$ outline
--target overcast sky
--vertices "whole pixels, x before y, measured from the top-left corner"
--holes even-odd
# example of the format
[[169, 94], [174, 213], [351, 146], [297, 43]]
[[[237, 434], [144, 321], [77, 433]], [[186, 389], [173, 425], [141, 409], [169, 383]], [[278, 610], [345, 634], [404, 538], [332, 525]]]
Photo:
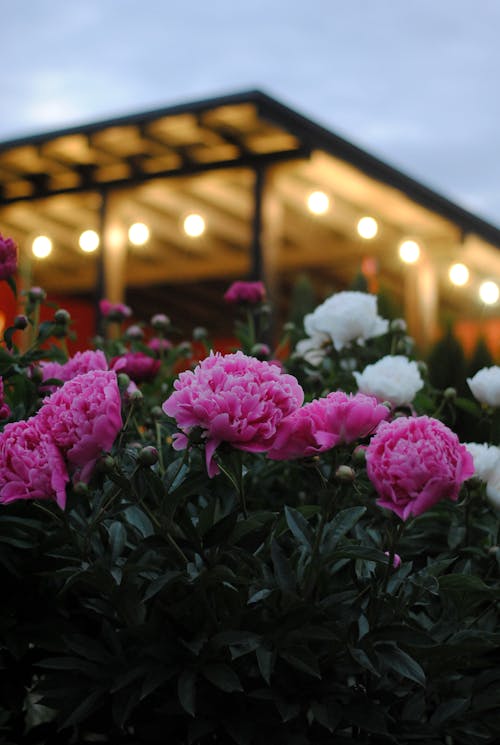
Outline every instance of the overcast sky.
[[475, 212], [500, 226], [500, 0], [244, 0], [0, 0], [2, 50], [0, 140], [250, 88], [260, 88]]

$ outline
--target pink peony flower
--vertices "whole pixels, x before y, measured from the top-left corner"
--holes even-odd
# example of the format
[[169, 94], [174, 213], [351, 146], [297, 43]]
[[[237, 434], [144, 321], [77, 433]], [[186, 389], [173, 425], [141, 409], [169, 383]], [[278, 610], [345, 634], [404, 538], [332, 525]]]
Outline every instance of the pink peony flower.
[[63, 510], [66, 503], [66, 484], [69, 479], [62, 454], [48, 432], [41, 430], [37, 425], [36, 416], [27, 421], [20, 421], [8, 424], [0, 436], [0, 502], [5, 504], [20, 499], [54, 499]]
[[218, 468], [213, 458], [216, 448], [223, 442], [231, 443], [237, 449], [253, 452], [263, 452], [271, 447], [281, 421], [302, 403], [304, 394], [296, 379], [291, 375], [283, 374], [277, 366], [247, 356], [240, 352], [226, 355], [213, 354], [201, 361], [194, 370], [181, 373], [174, 385], [175, 390], [162, 406], [166, 414], [175, 418], [182, 432], [174, 436], [174, 447], [179, 450], [188, 447], [188, 438], [192, 429], [198, 427], [202, 428], [205, 445], [207, 469], [210, 477], [218, 473]]
[[117, 373], [124, 373], [137, 383], [153, 380], [159, 371], [161, 364], [160, 360], [151, 357], [142, 352], [128, 352], [111, 360], [111, 368]]
[[[99, 350], [95, 351], [89, 350], [81, 352], [76, 352], [74, 356], [70, 358], [64, 363], [41, 361], [40, 364], [44, 381], [52, 378], [60, 380], [64, 382], [68, 381], [79, 375], [95, 370], [108, 370], [108, 364], [105, 356], [103, 352]], [[48, 386], [52, 390], [56, 390], [55, 386]]]
[[8, 279], [14, 275], [17, 269], [17, 244], [10, 238], [4, 238], [0, 232], [0, 280], [4, 280]]
[[147, 346], [159, 356], [161, 352], [166, 352], [172, 348], [172, 344], [169, 340], [161, 338], [155, 337], [148, 342]]
[[10, 414], [10, 408], [4, 399], [4, 391], [3, 380], [0, 376], [0, 420], [8, 418]]
[[88, 481], [96, 461], [103, 451], [110, 450], [122, 426], [120, 394], [115, 371], [95, 370], [75, 377], [45, 399], [41, 408], [35, 418], [39, 420], [39, 427], [46, 432], [50, 432], [56, 444], [63, 452], [81, 481]]
[[341, 391], [329, 393], [327, 397], [314, 400], [294, 412], [281, 423], [274, 443], [267, 456], [274, 460], [284, 460], [314, 455], [330, 449], [340, 443], [347, 444], [365, 437], [373, 432], [381, 421], [385, 420], [390, 412], [373, 397], [362, 394], [347, 394]]
[[366, 450], [367, 472], [379, 495], [377, 504], [393, 511], [403, 520], [422, 514], [443, 499], [457, 500], [462, 483], [474, 474], [473, 459], [465, 446], [460, 443], [456, 434], [438, 420], [425, 416], [394, 419], [391, 423], [383, 422]]
[[236, 281], [231, 284], [224, 296], [225, 302], [236, 304], [247, 304], [254, 305], [263, 302], [266, 296], [266, 292], [264, 284], [259, 281], [250, 282], [248, 281]]
[[99, 302], [99, 309], [102, 316], [110, 320], [120, 321], [131, 316], [132, 315], [132, 311], [130, 307], [121, 303], [114, 303], [106, 299], [104, 299]]
[[[401, 560], [402, 562], [400, 555], [396, 553], [394, 553], [393, 558], [393, 568], [396, 569], [401, 565]], [[384, 554], [390, 557], [390, 552], [385, 550]]]

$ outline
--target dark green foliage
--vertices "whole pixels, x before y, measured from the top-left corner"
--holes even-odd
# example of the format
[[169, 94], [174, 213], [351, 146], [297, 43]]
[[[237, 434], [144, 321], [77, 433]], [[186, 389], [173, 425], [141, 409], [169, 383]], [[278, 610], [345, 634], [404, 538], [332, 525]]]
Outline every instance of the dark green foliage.
[[[68, 507], [63, 513], [53, 502], [13, 502], [0, 510], [0, 578], [3, 594], [0, 616], [0, 742], [57, 745], [89, 742], [185, 745], [290, 745], [455, 743], [459, 745], [495, 745], [500, 729], [500, 556], [497, 514], [485, 498], [484, 484], [468, 481], [457, 503], [445, 500], [401, 528], [400, 521], [376, 505], [376, 496], [354, 442], [305, 461], [273, 462], [260, 455], [219, 448], [220, 476], [207, 479], [201, 442], [184, 454], [172, 449], [173, 422], [156, 410], [171, 390], [174, 366], [184, 354], [176, 347], [167, 354], [157, 381], [142, 386], [143, 399], [123, 402], [126, 425], [105, 466], [96, 470], [88, 489], [68, 486]], [[353, 356], [358, 369], [392, 350], [402, 332], [330, 355], [318, 371], [295, 363], [309, 395], [355, 385], [347, 361]], [[26, 417], [36, 409], [42, 391], [25, 369], [38, 355], [22, 360], [0, 349], [0, 357], [14, 419]], [[419, 412], [442, 417], [452, 425], [461, 406], [479, 420], [486, 415], [469, 399], [453, 399], [427, 384], [413, 403]], [[340, 481], [335, 475], [341, 463], [354, 469], [353, 482]], [[155, 446], [159, 458], [149, 465], [143, 454], [145, 446]], [[120, 351], [123, 339], [104, 345], [110, 355]], [[403, 558], [398, 569], [391, 562], [394, 550]]]

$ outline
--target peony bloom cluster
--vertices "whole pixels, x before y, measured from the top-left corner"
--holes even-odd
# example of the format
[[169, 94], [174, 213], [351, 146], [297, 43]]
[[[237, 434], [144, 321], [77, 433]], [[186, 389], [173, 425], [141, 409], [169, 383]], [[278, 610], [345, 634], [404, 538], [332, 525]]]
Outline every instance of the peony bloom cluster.
[[388, 401], [394, 406], [410, 405], [416, 394], [424, 385], [416, 361], [410, 361], [407, 357], [400, 355], [393, 356], [387, 355], [375, 363], [366, 366], [362, 373], [355, 371], [353, 374], [359, 389], [363, 393], [374, 396], [381, 401]]
[[56, 379], [65, 382], [70, 380], [79, 375], [95, 370], [108, 370], [108, 364], [105, 356], [103, 352], [99, 350], [95, 351], [89, 350], [81, 352], [76, 352], [74, 356], [69, 358], [65, 363], [49, 362], [43, 361], [39, 363], [42, 371], [43, 380]]
[[3, 380], [0, 376], [0, 420], [8, 418], [10, 414], [10, 408], [5, 401], [4, 396], [4, 389]]
[[42, 427], [35, 416], [27, 421], [20, 421], [8, 424], [0, 436], [0, 503], [7, 503], [20, 499], [54, 499], [63, 510], [66, 502], [66, 484], [69, 479], [63, 455], [48, 432]]
[[378, 425], [389, 416], [389, 411], [374, 398], [360, 394], [347, 394], [341, 391], [336, 391], [323, 398], [317, 399], [296, 410], [282, 421], [273, 445], [267, 456], [274, 460], [283, 460], [311, 456], [325, 451], [339, 444], [347, 444], [363, 438], [374, 432]]
[[102, 316], [110, 321], [121, 321], [132, 316], [132, 309], [128, 306], [121, 303], [114, 303], [106, 299], [104, 299], [99, 302], [99, 309]]
[[474, 474], [473, 459], [465, 446], [460, 443], [456, 434], [438, 420], [425, 416], [394, 419], [391, 423], [383, 422], [366, 450], [367, 473], [379, 495], [377, 504], [394, 512], [403, 520], [422, 514], [443, 499], [457, 500], [462, 483]]
[[122, 425], [120, 395], [115, 372], [96, 370], [74, 377], [46, 399], [38, 413], [28, 420], [7, 424], [0, 436], [0, 504], [20, 499], [54, 499], [62, 509], [65, 505], [65, 488], [71, 474], [74, 481], [88, 481], [96, 461], [102, 452], [111, 448]]
[[377, 297], [367, 293], [352, 291], [345, 291], [334, 294], [315, 309], [312, 314], [307, 314], [304, 319], [304, 327], [308, 336], [320, 343], [326, 339], [331, 340], [336, 350], [340, 350], [353, 342], [364, 343], [365, 340], [387, 333], [388, 329], [388, 321], [380, 317], [377, 312]]
[[266, 296], [266, 292], [264, 284], [259, 281], [236, 281], [231, 284], [224, 296], [225, 301], [232, 304], [240, 304], [255, 305], [264, 301]]
[[96, 370], [75, 377], [45, 399], [37, 417], [43, 430], [50, 433], [55, 443], [64, 454], [78, 479], [85, 482], [89, 479], [96, 461], [103, 451], [111, 449], [115, 439], [122, 426], [121, 409], [121, 400], [115, 372]]
[[13, 276], [17, 269], [17, 247], [15, 242], [10, 238], [4, 238], [0, 232], [0, 280], [6, 280]]
[[181, 373], [174, 385], [175, 390], [163, 404], [164, 412], [175, 419], [181, 432], [174, 436], [174, 447], [179, 450], [188, 447], [190, 432], [195, 428], [201, 428], [205, 446], [207, 470], [211, 477], [218, 473], [218, 467], [214, 460], [214, 452], [221, 443], [226, 442], [238, 449], [253, 452], [265, 452], [271, 447], [282, 420], [302, 404], [304, 395], [301, 387], [293, 376], [284, 373], [275, 365], [236, 352], [228, 355], [212, 354], [200, 362], [194, 370]]
[[475, 398], [481, 403], [494, 408], [500, 408], [500, 366], [493, 366], [483, 368], [476, 373], [472, 378], [467, 378], [467, 382]]
[[475, 474], [480, 480], [486, 483], [486, 495], [495, 507], [500, 508], [500, 447], [487, 444], [467, 443], [466, 446], [473, 459], [474, 464]]
[[137, 352], [128, 352], [118, 357], [114, 358], [111, 362], [111, 368], [117, 373], [125, 373], [136, 383], [151, 381], [155, 378], [159, 371], [161, 364], [160, 360], [139, 351]]

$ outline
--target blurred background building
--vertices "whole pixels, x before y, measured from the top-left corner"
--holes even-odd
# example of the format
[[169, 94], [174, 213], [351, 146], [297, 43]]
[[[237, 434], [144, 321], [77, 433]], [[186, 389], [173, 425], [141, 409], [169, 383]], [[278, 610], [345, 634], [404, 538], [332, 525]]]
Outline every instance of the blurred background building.
[[230, 336], [232, 320], [223, 307], [222, 294], [234, 279], [264, 279], [280, 322], [287, 319], [297, 283], [309, 286], [316, 303], [333, 292], [358, 284], [391, 299], [394, 315], [404, 315], [421, 350], [427, 350], [450, 321], [468, 351], [482, 335], [496, 358], [500, 351], [499, 283], [500, 275], [500, 230], [413, 179], [260, 91], [247, 91], [0, 143], [0, 232], [13, 237], [20, 247], [21, 281], [25, 286], [39, 285], [80, 320], [79, 334], [83, 347], [95, 330], [97, 301], [101, 297], [131, 305], [137, 319], [148, 319], [153, 312], [165, 312], [187, 333], [201, 322], [221, 338]]

